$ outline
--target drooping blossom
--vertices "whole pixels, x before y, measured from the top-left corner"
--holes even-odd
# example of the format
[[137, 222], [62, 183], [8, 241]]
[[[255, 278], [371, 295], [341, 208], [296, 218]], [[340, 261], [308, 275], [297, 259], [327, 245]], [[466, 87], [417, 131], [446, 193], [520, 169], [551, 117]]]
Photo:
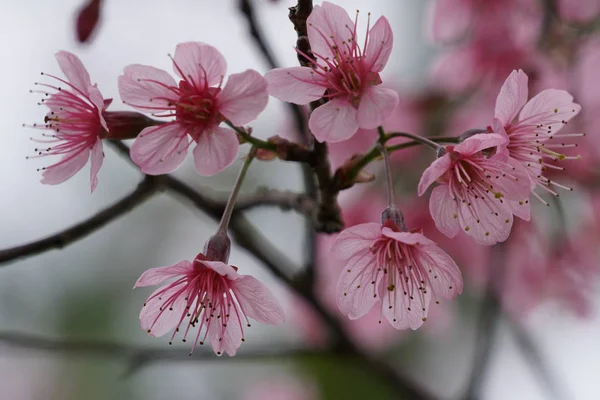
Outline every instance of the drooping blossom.
[[513, 214], [527, 220], [529, 219], [529, 201], [523, 200], [528, 198], [531, 185], [527, 171], [520, 163], [504, 154], [485, 155], [484, 151], [494, 151], [497, 147], [505, 144], [506, 138], [498, 134], [477, 134], [455, 146], [446, 146], [444, 155], [436, 160], [424, 171], [418, 186], [418, 193], [420, 197], [432, 183], [437, 182], [439, 185], [433, 189], [430, 199], [430, 211], [438, 229], [450, 238], [456, 236], [461, 229], [480, 244], [489, 245], [506, 240], [509, 236], [513, 221]]
[[391, 219], [384, 219], [383, 224], [375, 223], [360, 224], [344, 230], [337, 238], [331, 251], [347, 263], [339, 279], [336, 291], [338, 305], [342, 313], [355, 320], [367, 314], [372, 307], [379, 302], [381, 307], [381, 312], [395, 329], [417, 329], [426, 321], [432, 300], [438, 303], [440, 298], [452, 299], [462, 292], [462, 276], [456, 264], [440, 247], [420, 233], [401, 231], [399, 226]]
[[64, 182], [73, 176], [91, 159], [90, 179], [92, 192], [96, 187], [98, 182], [97, 175], [104, 159], [102, 140], [108, 129], [103, 113], [112, 100], [105, 100], [95, 84], [92, 84], [88, 72], [78, 57], [71, 53], [64, 51], [58, 51], [55, 56], [66, 80], [53, 75], [41, 73], [58, 81], [58, 85], [42, 83], [35, 84], [45, 89], [41, 91], [46, 97], [40, 101], [50, 109], [44, 120], [45, 124], [33, 124], [36, 128], [53, 130], [52, 134], [43, 133], [43, 139], [31, 139], [40, 144], [35, 150], [38, 154], [33, 157], [55, 156], [62, 156], [58, 162], [42, 168], [42, 183], [54, 185]]
[[[511, 158], [515, 159], [524, 165], [531, 178], [532, 188], [539, 187], [556, 196], [553, 187], [568, 188], [544, 176], [546, 169], [563, 170], [563, 168], [552, 163], [568, 159], [575, 159], [579, 157], [563, 155], [556, 150], [575, 146], [575, 144], [555, 143], [551, 139], [569, 137], [573, 134], [557, 134], [573, 118], [580, 112], [581, 106], [573, 102], [573, 97], [567, 92], [563, 90], [550, 89], [544, 90], [528, 101], [528, 77], [521, 69], [511, 73], [502, 87], [496, 101], [495, 116], [491, 128], [494, 132], [502, 135], [507, 138], [507, 144], [505, 150]], [[541, 199], [536, 192], [531, 192], [537, 197]]]
[[226, 67], [226, 61], [219, 51], [208, 44], [197, 42], [185, 42], [177, 45], [173, 59], [174, 71], [180, 79], [177, 83], [167, 72], [150, 66], [136, 64], [125, 67], [123, 75], [119, 77], [119, 91], [124, 103], [144, 112], [150, 112], [159, 117], [175, 117], [175, 119], [159, 126], [150, 127], [141, 132], [131, 148], [131, 157], [144, 173], [155, 175], [168, 173], [177, 168], [183, 161], [191, 144], [196, 144], [193, 151], [196, 170], [202, 175], [213, 175], [232, 164], [236, 157], [239, 145], [238, 139], [234, 130], [219, 125], [226, 120], [236, 126], [244, 125], [254, 120], [265, 108], [268, 102], [267, 83], [259, 73], [250, 69], [230, 76], [226, 84], [222, 88]]
[[[244, 338], [244, 327], [250, 327], [249, 317], [263, 324], [277, 324], [283, 322], [284, 318], [283, 310], [267, 287], [252, 276], [238, 274], [237, 267], [229, 265], [223, 262], [210, 260], [200, 252], [192, 262], [185, 261], [169, 266], [149, 269], [142, 274], [133, 288], [156, 285], [168, 279], [176, 280], [161, 287], [150, 296], [144, 305], [140, 314], [141, 327], [151, 336], [159, 337], [173, 330], [169, 344], [181, 330], [184, 343], [191, 336], [194, 342], [192, 353], [198, 345], [210, 341], [214, 351], [218, 355], [226, 353], [233, 357]], [[190, 328], [197, 328], [196, 334], [190, 334]]]
[[359, 45], [356, 26], [343, 8], [328, 2], [323, 2], [321, 6], [315, 5], [307, 21], [308, 37], [315, 60], [311, 67], [278, 68], [268, 72], [265, 77], [269, 84], [269, 93], [280, 100], [300, 104], [307, 104], [325, 97], [328, 102], [315, 109], [309, 118], [309, 127], [318, 141], [337, 142], [348, 139], [356, 133], [359, 128], [372, 129], [380, 125], [393, 111], [398, 103], [398, 94], [393, 90], [381, 87], [382, 81], [380, 75], [388, 60], [393, 46], [393, 34], [389, 23], [385, 17], [380, 17], [372, 28], [367, 27], [367, 32], [363, 47]]

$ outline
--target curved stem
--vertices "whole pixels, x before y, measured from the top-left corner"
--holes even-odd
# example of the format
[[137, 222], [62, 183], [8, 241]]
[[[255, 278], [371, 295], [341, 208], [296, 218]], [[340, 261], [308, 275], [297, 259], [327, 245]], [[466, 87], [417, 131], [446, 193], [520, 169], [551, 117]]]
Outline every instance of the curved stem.
[[429, 139], [414, 134], [403, 132], [393, 132], [395, 133], [390, 133], [386, 135], [386, 142], [392, 138], [401, 137], [405, 137], [413, 140], [422, 144], [426, 145], [435, 150], [440, 150], [441, 146], [435, 142]]
[[276, 151], [276, 146], [272, 143], [258, 139], [249, 134], [246, 130], [240, 127], [235, 126], [231, 121], [226, 120], [225, 123], [230, 127], [237, 133], [247, 142], [253, 145], [253, 147], [272, 151]]
[[231, 219], [231, 217], [240, 188], [246, 175], [248, 169], [257, 151], [256, 147], [252, 147], [240, 171], [228, 200], [224, 211], [222, 215], [220, 223], [218, 228], [217, 233], [222, 233], [226, 235], [228, 226]]
[[387, 198], [389, 206], [395, 205], [395, 196], [393, 180], [389, 155], [385, 146], [378, 142], [378, 147], [383, 157], [386, 176], [387, 190]]

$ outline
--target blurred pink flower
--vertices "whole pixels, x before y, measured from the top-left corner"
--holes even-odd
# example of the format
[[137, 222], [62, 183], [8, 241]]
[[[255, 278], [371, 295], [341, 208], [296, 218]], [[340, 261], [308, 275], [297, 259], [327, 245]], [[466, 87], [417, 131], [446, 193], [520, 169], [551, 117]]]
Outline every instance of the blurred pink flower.
[[41, 74], [55, 79], [63, 85], [56, 86], [37, 82], [36, 85], [52, 90], [53, 92], [40, 91], [49, 98], [42, 99], [42, 103], [50, 109], [44, 120], [44, 125], [33, 124], [36, 128], [53, 130], [54, 134], [42, 134], [43, 139], [31, 139], [41, 145], [34, 150], [39, 154], [33, 157], [41, 157], [53, 155], [62, 155], [59, 162], [43, 168], [41, 183], [54, 185], [64, 182], [76, 174], [91, 158], [91, 168], [90, 175], [92, 193], [98, 184], [97, 174], [102, 164], [104, 156], [101, 138], [108, 129], [103, 113], [112, 100], [104, 100], [96, 85], [92, 85], [89, 75], [79, 58], [73, 54], [65, 51], [59, 51], [55, 56], [61, 69], [67, 80], [48, 74]]
[[324, 97], [330, 101], [311, 112], [308, 126], [318, 141], [338, 142], [352, 137], [359, 129], [373, 129], [380, 125], [393, 111], [398, 103], [398, 95], [393, 89], [379, 87], [382, 82], [379, 73], [384, 69], [393, 47], [393, 34], [386, 18], [381, 16], [372, 28], [368, 27], [363, 49], [359, 46], [357, 39], [357, 28], [343, 8], [325, 1], [321, 6], [316, 5], [307, 20], [308, 37], [316, 60], [312, 67], [277, 68], [268, 72], [265, 77], [269, 84], [269, 93], [280, 100], [300, 104], [306, 104]]
[[439, 296], [450, 300], [462, 292], [462, 279], [460, 271], [454, 261], [433, 242], [419, 233], [403, 232], [393, 223], [386, 221], [383, 226], [378, 223], [361, 224], [344, 230], [337, 238], [331, 251], [347, 263], [339, 279], [336, 291], [339, 309], [351, 319], [357, 319], [368, 313], [379, 300], [381, 303], [381, 312], [395, 329], [418, 329], [427, 318], [432, 297], [437, 304]]
[[[574, 146], [563, 143], [550, 143], [551, 139], [571, 136], [557, 134], [569, 121], [579, 113], [581, 106], [573, 102], [573, 97], [567, 92], [563, 90], [549, 89], [543, 91], [528, 101], [528, 76], [520, 70], [512, 72], [503, 85], [497, 98], [492, 130], [508, 139], [505, 149], [510, 157], [515, 159], [524, 165], [531, 179], [532, 189], [540, 187], [552, 194], [557, 195], [550, 186], [566, 188], [544, 176], [544, 172], [548, 169], [562, 170], [563, 168], [550, 163], [550, 161], [561, 161], [565, 159], [575, 159], [579, 157], [569, 157], [554, 150]], [[538, 194], [532, 191], [535, 196], [540, 198]]]
[[509, 236], [513, 221], [513, 213], [527, 220], [529, 206], [524, 204], [520, 206], [528, 210], [513, 210], [508, 200], [519, 201], [528, 197], [531, 185], [526, 171], [523, 166], [511, 158], [497, 154], [487, 158], [482, 151], [504, 145], [507, 139], [497, 134], [477, 134], [455, 146], [446, 146], [446, 153], [431, 164], [424, 172], [419, 183], [418, 190], [419, 196], [423, 195], [427, 188], [436, 181], [440, 184], [432, 190], [430, 201], [430, 211], [438, 229], [449, 237], [454, 237], [462, 229], [467, 235], [472, 236], [479, 244], [490, 245], [506, 240]]
[[268, 380], [266, 379], [257, 383], [247, 390], [243, 400], [315, 400], [319, 399], [318, 390], [314, 382], [309, 382], [291, 377], [275, 377], [271, 376]]
[[267, 287], [252, 276], [237, 274], [237, 268], [219, 261], [212, 261], [199, 253], [192, 263], [186, 260], [170, 266], [149, 269], [141, 275], [133, 287], [155, 286], [170, 278], [177, 278], [174, 282], [160, 287], [148, 298], [140, 314], [141, 327], [152, 336], [159, 337], [174, 329], [170, 344], [184, 323], [183, 341], [185, 342], [191, 327], [198, 328], [192, 349], [194, 351], [198, 343], [202, 344], [209, 339], [216, 354], [221, 355], [224, 351], [231, 356], [235, 355], [237, 349], [244, 340], [244, 325], [250, 326], [248, 317], [265, 324], [277, 324], [283, 322], [284, 318], [283, 310]]
[[597, 0], [558, 0], [557, 4], [559, 13], [562, 18], [569, 21], [578, 22], [587, 22], [597, 17], [600, 13], [600, 2]]
[[196, 42], [178, 43], [173, 60], [174, 70], [181, 80], [177, 83], [167, 72], [148, 66], [136, 64], [125, 67], [123, 75], [119, 77], [119, 91], [124, 103], [144, 112], [167, 112], [160, 117], [175, 117], [175, 120], [162, 125], [146, 128], [141, 132], [131, 148], [132, 159], [145, 173], [153, 175], [168, 173], [177, 168], [185, 158], [189, 146], [195, 141], [194, 157], [196, 170], [202, 175], [214, 175], [234, 162], [240, 144], [234, 130], [218, 126], [226, 120], [237, 126], [244, 125], [254, 120], [266, 107], [268, 100], [267, 85], [263, 77], [252, 69], [230, 76], [225, 86], [221, 88], [226, 70], [226, 61], [218, 50], [207, 44]]

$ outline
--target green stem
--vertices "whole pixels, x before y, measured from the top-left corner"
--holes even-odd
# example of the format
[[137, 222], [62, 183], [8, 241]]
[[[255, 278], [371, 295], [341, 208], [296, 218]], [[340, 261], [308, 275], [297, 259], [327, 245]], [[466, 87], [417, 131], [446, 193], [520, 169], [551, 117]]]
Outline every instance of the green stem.
[[235, 131], [246, 141], [250, 143], [253, 147], [273, 151], [277, 151], [275, 144], [265, 141], [256, 138], [249, 134], [242, 128], [236, 126], [232, 123], [226, 119], [225, 123]]
[[252, 147], [248, 154], [246, 159], [240, 171], [233, 188], [228, 200], [224, 211], [222, 215], [220, 223], [218, 228], [217, 233], [222, 233], [226, 235], [228, 226], [232, 215], [239, 191], [244, 180], [248, 169], [251, 163], [255, 156], [257, 151], [256, 147]]
[[387, 194], [388, 206], [392, 206], [395, 205], [395, 196], [393, 179], [391, 167], [391, 163], [389, 157], [386, 147], [379, 142], [377, 146], [383, 157], [386, 176], [387, 190]]

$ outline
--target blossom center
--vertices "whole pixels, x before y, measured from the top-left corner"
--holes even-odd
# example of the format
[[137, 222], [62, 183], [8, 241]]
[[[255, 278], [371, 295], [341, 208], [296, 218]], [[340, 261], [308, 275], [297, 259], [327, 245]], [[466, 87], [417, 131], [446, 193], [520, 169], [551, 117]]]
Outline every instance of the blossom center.
[[179, 122], [187, 126], [202, 126], [202, 130], [215, 126], [224, 120], [218, 111], [218, 102], [217, 97], [221, 89], [214, 87], [198, 88], [185, 81], [180, 81], [179, 86], [180, 95], [178, 101], [174, 104], [176, 117]]

